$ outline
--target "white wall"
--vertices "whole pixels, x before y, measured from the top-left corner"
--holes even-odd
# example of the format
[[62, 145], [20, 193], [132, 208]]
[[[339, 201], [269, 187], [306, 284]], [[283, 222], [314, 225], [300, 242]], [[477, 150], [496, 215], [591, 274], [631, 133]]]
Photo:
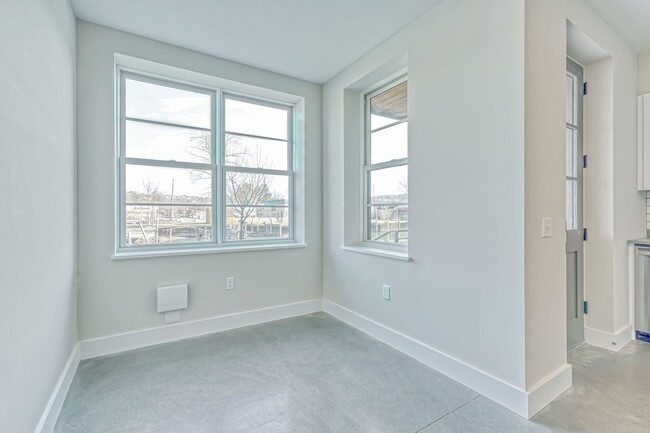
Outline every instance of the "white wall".
[[[644, 201], [636, 190], [635, 168], [636, 164], [636, 99], [636, 57], [629, 47], [581, 0], [526, 0], [526, 290], [526, 376], [528, 387], [541, 380], [566, 361], [566, 347], [562, 340], [566, 335], [565, 253], [563, 222], [565, 218], [564, 166], [565, 162], [564, 123], [564, 79], [566, 48], [566, 21], [569, 20], [613, 58], [612, 135], [609, 148], [590, 156], [591, 165], [602, 170], [585, 174], [586, 182], [599, 186], [608, 198], [604, 199], [598, 215], [585, 215], [587, 221], [593, 221], [597, 230], [589, 230], [589, 239], [585, 245], [585, 274], [596, 269], [611, 275], [611, 284], [585, 287], [585, 295], [590, 305], [590, 312], [585, 319], [585, 325], [611, 334], [628, 324], [627, 303], [627, 257], [626, 240], [644, 235]], [[553, 239], [540, 239], [541, 218], [551, 216], [555, 222]], [[592, 252], [596, 245], [601, 245], [608, 251]], [[589, 149], [590, 143], [585, 142], [585, 148]], [[599, 230], [604, 224], [608, 230]]]
[[0, 5], [0, 164], [0, 193], [3, 203], [0, 207], [0, 225], [2, 236], [0, 243], [0, 336], [0, 431], [20, 433], [33, 431], [36, 426], [76, 340], [75, 237], [75, 166], [74, 101], [75, 19], [67, 0], [8, 0]]
[[650, 52], [649, 52], [638, 55], [638, 94], [640, 95], [650, 93]]
[[[162, 325], [164, 320], [154, 309], [155, 287], [166, 284], [188, 282], [190, 287], [189, 308], [181, 313], [182, 321], [191, 320], [317, 298], [321, 296], [321, 86], [235, 63], [85, 22], [79, 21], [77, 26], [78, 60], [78, 139], [79, 213], [79, 270], [81, 281], [79, 300], [79, 318], [80, 340]], [[304, 97], [306, 105], [306, 237], [308, 248], [259, 252], [222, 253], [112, 261], [110, 256], [114, 249], [114, 113], [114, 52]], [[236, 291], [224, 291], [226, 276], [236, 276]]]
[[589, 84], [589, 97], [584, 99], [584, 151], [589, 157], [589, 167], [584, 172], [584, 222], [589, 232], [589, 241], [584, 244], [585, 284], [585, 299], [590, 301], [589, 313], [585, 318], [585, 324], [596, 329], [613, 329], [613, 319], [612, 300], [607, 298], [599, 299], [598, 294], [613, 294], [614, 276], [613, 256], [614, 214], [612, 210], [614, 195], [613, 159], [614, 155], [613, 140], [614, 133], [613, 122], [613, 100], [614, 94], [613, 83], [614, 59], [609, 58], [585, 67], [585, 79]]
[[[524, 192], [523, 139], [524, 15], [523, 2], [516, 0], [481, 1], [444, 1], [331, 80], [324, 86], [324, 146], [325, 150], [324, 221], [324, 298], [417, 340], [518, 389], [524, 389]], [[344, 161], [358, 153], [360, 143], [344, 138], [344, 92], [373, 71], [406, 54], [409, 79], [409, 255], [414, 259], [409, 263], [342, 250], [345, 218], [344, 193], [359, 175], [357, 170], [344, 170]], [[392, 285], [392, 299], [388, 302], [381, 298], [382, 282]]]

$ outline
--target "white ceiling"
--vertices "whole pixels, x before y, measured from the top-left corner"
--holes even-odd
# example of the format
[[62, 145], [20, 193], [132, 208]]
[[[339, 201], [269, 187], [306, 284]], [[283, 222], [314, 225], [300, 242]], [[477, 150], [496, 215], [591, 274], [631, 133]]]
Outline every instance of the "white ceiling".
[[325, 82], [383, 41], [410, 23], [441, 0], [184, 0], [71, 0], [76, 15], [81, 19], [254, 66], [319, 83]]
[[642, 53], [650, 51], [650, 0], [585, 0], [616, 32], [620, 34], [637, 53]]

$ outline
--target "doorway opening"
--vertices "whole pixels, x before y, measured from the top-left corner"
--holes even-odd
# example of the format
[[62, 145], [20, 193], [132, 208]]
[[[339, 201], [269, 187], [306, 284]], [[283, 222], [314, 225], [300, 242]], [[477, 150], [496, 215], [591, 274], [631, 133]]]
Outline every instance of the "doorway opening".
[[584, 264], [583, 243], [585, 239], [583, 212], [583, 170], [584, 166], [583, 151], [583, 113], [584, 71], [583, 67], [567, 57], [566, 78], [566, 223], [566, 284], [567, 306], [567, 349], [571, 351], [581, 346], [584, 342]]

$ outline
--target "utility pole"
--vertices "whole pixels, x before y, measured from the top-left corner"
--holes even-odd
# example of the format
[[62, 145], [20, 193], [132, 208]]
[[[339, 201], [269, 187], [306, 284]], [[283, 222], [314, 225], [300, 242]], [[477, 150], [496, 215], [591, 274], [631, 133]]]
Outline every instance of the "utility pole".
[[171, 193], [170, 204], [173, 206], [170, 206], [170, 221], [174, 220], [173, 219], [174, 211], [173, 203], [174, 193], [174, 179], [172, 179], [171, 189]]

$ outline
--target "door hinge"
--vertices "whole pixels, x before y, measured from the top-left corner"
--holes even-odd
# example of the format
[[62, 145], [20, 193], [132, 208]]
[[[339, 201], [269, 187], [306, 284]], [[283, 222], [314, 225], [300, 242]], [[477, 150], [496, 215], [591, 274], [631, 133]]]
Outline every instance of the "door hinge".
[[583, 228], [583, 241], [587, 241], [588, 237], [588, 233], [587, 228]]
[[588, 155], [583, 155], [583, 168], [587, 168], [588, 164]]
[[583, 95], [587, 95], [588, 93], [588, 84], [589, 83], [585, 82], [583, 84]]
[[588, 301], [583, 301], [583, 311], [585, 315], [588, 314]]

